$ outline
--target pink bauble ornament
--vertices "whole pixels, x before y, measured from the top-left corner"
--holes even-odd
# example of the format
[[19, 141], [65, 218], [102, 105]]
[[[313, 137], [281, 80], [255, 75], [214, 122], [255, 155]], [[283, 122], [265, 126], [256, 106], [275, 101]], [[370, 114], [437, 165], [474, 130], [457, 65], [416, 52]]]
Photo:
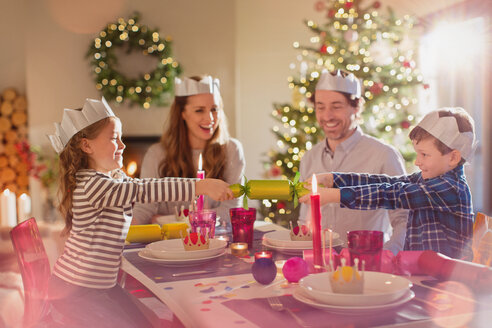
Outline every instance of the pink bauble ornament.
[[308, 270], [308, 265], [305, 260], [299, 257], [293, 257], [287, 260], [282, 269], [282, 273], [288, 282], [296, 283], [302, 278], [308, 275], [309, 271]]

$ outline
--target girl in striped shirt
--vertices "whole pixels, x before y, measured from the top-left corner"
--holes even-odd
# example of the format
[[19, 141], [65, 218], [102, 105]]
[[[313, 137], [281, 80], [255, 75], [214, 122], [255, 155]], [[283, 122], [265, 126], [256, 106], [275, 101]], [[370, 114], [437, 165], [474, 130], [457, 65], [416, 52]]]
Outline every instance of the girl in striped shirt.
[[121, 171], [124, 145], [121, 139], [121, 122], [113, 113], [105, 101], [87, 100], [82, 110], [66, 110], [61, 124], [57, 126], [57, 134], [50, 136], [54, 148], [60, 153], [61, 180], [59, 187], [61, 202], [59, 208], [66, 222], [66, 231], [69, 235], [63, 253], [55, 264], [49, 289], [49, 296], [52, 312], [51, 318], [62, 317], [63, 325], [73, 327], [149, 327], [150, 323], [137, 306], [134, 298], [116, 283], [125, 240], [132, 218], [133, 207], [135, 203], [146, 203], [166, 201], [192, 201], [196, 195], [206, 195], [218, 201], [233, 199], [232, 193], [224, 181], [215, 179], [199, 180], [188, 178], [134, 179], [128, 177]]

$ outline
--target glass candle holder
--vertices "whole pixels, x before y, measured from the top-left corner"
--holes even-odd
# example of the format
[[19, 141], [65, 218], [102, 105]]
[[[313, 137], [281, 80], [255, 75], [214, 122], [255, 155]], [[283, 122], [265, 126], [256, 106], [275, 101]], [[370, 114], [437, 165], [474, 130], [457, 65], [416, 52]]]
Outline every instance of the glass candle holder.
[[237, 243], [231, 243], [230, 247], [231, 253], [232, 255], [240, 257], [244, 257], [249, 255], [248, 248], [248, 244], [246, 243], [239, 242]]
[[348, 248], [350, 255], [352, 266], [355, 258], [359, 258], [359, 269], [362, 269], [362, 261], [365, 261], [364, 270], [369, 271], [380, 271], [381, 265], [381, 257], [383, 245], [383, 231], [360, 230], [355, 231], [348, 231], [347, 236]]
[[261, 258], [265, 258], [272, 259], [273, 255], [271, 251], [260, 251], [255, 253], [255, 261]]
[[250, 208], [246, 210], [243, 208], [231, 208], [230, 211], [231, 224], [232, 226], [233, 242], [246, 242], [251, 249], [253, 245], [253, 238], [254, 222], [256, 218], [256, 208]]

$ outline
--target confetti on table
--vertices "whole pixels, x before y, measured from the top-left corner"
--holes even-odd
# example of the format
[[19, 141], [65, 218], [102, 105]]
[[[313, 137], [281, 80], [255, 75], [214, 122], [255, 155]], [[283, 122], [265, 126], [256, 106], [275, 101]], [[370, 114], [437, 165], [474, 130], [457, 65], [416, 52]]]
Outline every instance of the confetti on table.
[[245, 286], [241, 286], [241, 288], [250, 288], [250, 286], [248, 285], [243, 285]]
[[166, 287], [163, 289], [167, 290], [171, 290], [174, 288], [172, 287]]
[[222, 280], [217, 283], [223, 284], [228, 282], [227, 281], [227, 280]]
[[193, 286], [198, 287], [203, 286], [203, 284], [202, 283], [198, 283]]
[[202, 293], [210, 293], [215, 291], [215, 288], [211, 287], [200, 291]]
[[210, 299], [228, 299], [222, 295], [218, 295], [216, 296], [210, 296]]
[[200, 311], [204, 312], [211, 311], [211, 309], [207, 308], [201, 308]]
[[203, 304], [210, 304], [213, 302], [210, 300], [206, 300], [201, 303]]
[[233, 288], [228, 286], [227, 287], [226, 285], [225, 290], [229, 291], [233, 290]]
[[238, 295], [231, 293], [228, 294], [223, 294], [224, 297], [228, 298], [232, 298]]

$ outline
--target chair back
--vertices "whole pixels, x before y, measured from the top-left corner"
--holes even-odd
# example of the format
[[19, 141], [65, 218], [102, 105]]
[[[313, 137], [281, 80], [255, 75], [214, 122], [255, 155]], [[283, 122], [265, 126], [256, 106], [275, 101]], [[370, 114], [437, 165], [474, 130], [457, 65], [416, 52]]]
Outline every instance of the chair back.
[[492, 218], [482, 213], [478, 212], [475, 219], [473, 230], [473, 240], [472, 247], [474, 255], [473, 262], [486, 265], [488, 266], [492, 266]]
[[43, 313], [50, 275], [50, 266], [47, 254], [44, 247], [35, 218], [31, 218], [20, 223], [10, 231], [10, 235], [17, 258], [24, 285], [24, 327], [30, 327], [38, 321]]

